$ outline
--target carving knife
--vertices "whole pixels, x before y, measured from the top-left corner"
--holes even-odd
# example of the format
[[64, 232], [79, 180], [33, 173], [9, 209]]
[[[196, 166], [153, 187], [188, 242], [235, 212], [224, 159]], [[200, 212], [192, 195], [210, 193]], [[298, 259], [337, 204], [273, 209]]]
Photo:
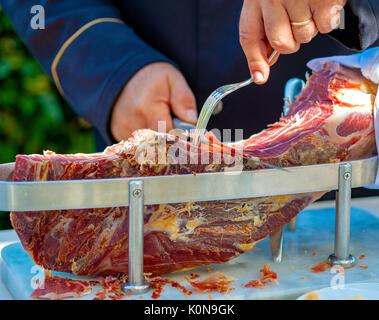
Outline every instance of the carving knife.
[[[173, 118], [173, 124], [174, 128], [177, 128], [183, 130], [189, 130], [187, 131], [193, 130], [196, 128], [195, 125], [182, 121], [177, 118]], [[263, 166], [265, 166], [269, 168], [284, 171], [288, 171], [284, 168], [278, 167], [262, 161], [252, 158], [247, 158], [246, 156], [246, 159], [257, 163]], [[208, 144], [208, 142], [203, 140], [202, 143], [204, 144]]]

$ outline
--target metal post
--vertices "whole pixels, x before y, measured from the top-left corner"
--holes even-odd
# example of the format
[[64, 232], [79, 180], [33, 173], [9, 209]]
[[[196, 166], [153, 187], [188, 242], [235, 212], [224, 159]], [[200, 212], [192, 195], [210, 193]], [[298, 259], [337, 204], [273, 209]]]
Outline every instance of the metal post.
[[297, 227], [297, 216], [293, 217], [295, 218], [292, 218], [290, 222], [288, 223], [287, 228], [290, 231], [295, 231]]
[[270, 234], [269, 238], [270, 244], [270, 250], [272, 255], [273, 261], [277, 263], [281, 263], [282, 259], [283, 236], [283, 226], [276, 231]]
[[128, 275], [129, 284], [123, 285], [123, 291], [133, 294], [140, 294], [148, 291], [149, 287], [144, 280], [144, 266], [143, 262], [144, 254], [143, 250], [144, 238], [143, 230], [144, 224], [144, 198], [143, 181], [139, 180], [137, 181], [129, 181], [129, 252]]
[[351, 164], [341, 164], [339, 168], [338, 183], [338, 190], [336, 193], [336, 206], [335, 229], [335, 241], [334, 254], [329, 256], [329, 262], [334, 265], [341, 265], [345, 268], [349, 268], [355, 266], [356, 259], [349, 252], [350, 223], [351, 192], [352, 168]]

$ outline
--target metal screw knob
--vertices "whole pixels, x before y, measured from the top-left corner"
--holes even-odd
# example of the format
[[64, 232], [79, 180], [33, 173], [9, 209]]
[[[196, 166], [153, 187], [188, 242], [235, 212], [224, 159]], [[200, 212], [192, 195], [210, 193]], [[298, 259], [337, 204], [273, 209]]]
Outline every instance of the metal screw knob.
[[141, 189], [135, 189], [133, 192], [133, 196], [136, 197], [140, 197], [142, 193]]
[[351, 178], [351, 173], [347, 172], [345, 172], [344, 175], [344, 179], [347, 180]]

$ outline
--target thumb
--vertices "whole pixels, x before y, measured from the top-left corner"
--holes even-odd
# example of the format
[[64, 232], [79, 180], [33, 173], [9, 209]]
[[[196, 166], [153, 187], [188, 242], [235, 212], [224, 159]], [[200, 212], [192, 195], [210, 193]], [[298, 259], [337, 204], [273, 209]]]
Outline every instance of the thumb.
[[267, 58], [268, 44], [265, 40], [266, 39], [265, 30], [263, 23], [263, 19], [260, 6], [258, 1], [245, 1], [244, 0], [239, 23], [239, 37], [241, 46], [246, 57], [251, 76], [254, 82], [258, 84], [262, 84], [266, 82], [269, 76], [270, 68]]
[[150, 119], [149, 128], [156, 131], [163, 133], [168, 132], [173, 129], [172, 119], [170, 114], [170, 110], [169, 106], [165, 103], [159, 103], [153, 107], [149, 110], [150, 114]]
[[248, 62], [248, 65], [252, 79], [253, 79], [254, 83], [258, 84], [262, 84], [266, 82], [269, 76], [270, 71], [270, 67], [267, 61], [267, 54], [266, 56], [267, 48], [266, 43], [262, 40], [256, 40], [252, 45], [243, 48]]
[[169, 77], [170, 98], [170, 102], [171, 108], [174, 114], [180, 119], [187, 122], [195, 124], [197, 121], [197, 116], [196, 101], [194, 95], [188, 85], [182, 74], [177, 71]]

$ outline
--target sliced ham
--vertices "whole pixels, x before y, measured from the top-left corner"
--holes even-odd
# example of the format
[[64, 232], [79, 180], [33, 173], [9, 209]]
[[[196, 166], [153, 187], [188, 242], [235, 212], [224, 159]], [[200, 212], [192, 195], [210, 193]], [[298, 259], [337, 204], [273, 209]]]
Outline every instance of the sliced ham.
[[[13, 181], [37, 181], [149, 176], [198, 173], [224, 171], [231, 168], [230, 157], [241, 151], [243, 156], [243, 170], [260, 170], [263, 166], [250, 159], [256, 159], [281, 167], [308, 165], [366, 158], [376, 154], [373, 117], [373, 103], [377, 88], [357, 71], [348, 69], [333, 63], [326, 63], [320, 71], [313, 73], [301, 95], [290, 107], [290, 112], [265, 130], [247, 139], [236, 143], [222, 144], [213, 139], [213, 145], [193, 146], [187, 139], [148, 130], [137, 130], [130, 139], [107, 148], [103, 153], [91, 155], [84, 154], [60, 155], [47, 151], [42, 155], [17, 155]], [[308, 205], [322, 196], [323, 192], [221, 201], [195, 202], [145, 206], [144, 235], [144, 271], [154, 276], [228, 261], [252, 249], [256, 243], [287, 223]], [[11, 213], [11, 220], [24, 248], [30, 255], [35, 263], [49, 270], [68, 272], [79, 275], [103, 276], [125, 274], [128, 270], [128, 207], [114, 207], [110, 208]], [[203, 156], [210, 159], [206, 164], [201, 162]], [[209, 142], [213, 135], [207, 135]]]

